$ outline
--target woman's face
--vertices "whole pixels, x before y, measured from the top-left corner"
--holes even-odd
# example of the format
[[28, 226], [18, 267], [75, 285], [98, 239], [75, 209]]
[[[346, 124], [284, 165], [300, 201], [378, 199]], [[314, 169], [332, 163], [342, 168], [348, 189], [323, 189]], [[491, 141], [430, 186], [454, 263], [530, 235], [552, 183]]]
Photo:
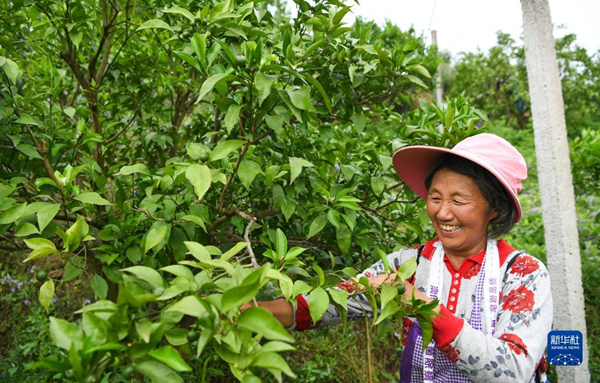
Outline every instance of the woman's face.
[[427, 205], [427, 211], [436, 232], [442, 244], [447, 255], [452, 256], [466, 258], [476, 254], [485, 248], [487, 241], [487, 229], [490, 222], [497, 214], [495, 211], [489, 212], [488, 203], [477, 185], [471, 178], [447, 169], [442, 169], [435, 174], [428, 192]]

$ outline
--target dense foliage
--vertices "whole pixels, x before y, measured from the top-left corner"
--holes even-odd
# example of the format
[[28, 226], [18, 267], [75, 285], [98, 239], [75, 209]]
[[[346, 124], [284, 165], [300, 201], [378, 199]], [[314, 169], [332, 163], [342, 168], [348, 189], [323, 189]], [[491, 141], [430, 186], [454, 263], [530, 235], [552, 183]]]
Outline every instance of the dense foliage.
[[[517, 129], [531, 128], [531, 114], [523, 44], [519, 44], [507, 34], [499, 32], [497, 44], [487, 52], [478, 51], [460, 54], [448, 70], [444, 72], [445, 90], [450, 97], [463, 94], [471, 99], [473, 105], [488, 113], [490, 121]], [[600, 100], [600, 56], [595, 52], [589, 52], [577, 45], [576, 36], [570, 34], [556, 40], [556, 52], [559, 65], [568, 131], [571, 138], [578, 136], [582, 129], [589, 128], [598, 129], [600, 118], [600, 111], [598, 107]]]
[[[460, 96], [443, 108], [414, 101], [432, 85], [428, 68], [436, 68], [436, 53], [423, 55], [423, 45], [413, 34], [360, 21], [351, 28], [342, 21], [350, 8], [337, 0], [295, 1], [299, 13], [292, 20], [273, 15], [266, 3], [243, 1], [179, 1], [177, 7], [153, 0], [135, 2], [105, 0], [91, 3], [80, 1], [3, 1], [0, 46], [0, 119], [1, 141], [0, 228], [4, 250], [19, 251], [28, 248], [25, 262], [42, 262], [52, 256], [65, 266], [60, 272], [40, 276], [39, 303], [50, 312], [55, 291], [74, 281], [88, 282], [98, 301], [71, 309], [69, 320], [50, 315], [48, 330], [58, 348], [32, 366], [49, 368], [60, 380], [95, 381], [146, 376], [156, 382], [177, 382], [191, 376], [207, 380], [221, 371], [210, 364], [225, 365], [240, 382], [257, 382], [267, 369], [277, 380], [296, 376], [279, 353], [292, 350], [294, 340], [268, 312], [258, 307], [239, 313], [239, 306], [260, 296], [282, 295], [293, 302], [297, 293], [311, 294], [311, 317], [316, 323], [330, 302], [344, 310], [348, 298], [347, 291], [327, 289], [399, 245], [411, 245], [423, 240], [421, 205], [391, 169], [391, 153], [400, 146], [413, 143], [451, 146], [474, 131], [481, 115]], [[365, 279], [351, 281], [363, 287], [372, 305], [383, 310], [374, 323], [411, 313], [431, 335], [430, 306], [416, 300], [405, 302], [400, 290], [386, 285], [381, 292], [370, 289]], [[405, 263], [398, 278], [410, 276], [413, 265]]]

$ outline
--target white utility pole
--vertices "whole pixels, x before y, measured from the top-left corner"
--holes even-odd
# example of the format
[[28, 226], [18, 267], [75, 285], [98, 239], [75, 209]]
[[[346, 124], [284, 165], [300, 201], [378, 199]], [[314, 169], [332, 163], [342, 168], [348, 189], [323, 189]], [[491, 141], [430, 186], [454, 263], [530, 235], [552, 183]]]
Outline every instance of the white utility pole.
[[580, 253], [573, 188], [562, 93], [554, 40], [552, 32], [553, 28], [548, 0], [521, 0], [523, 17], [524, 42], [533, 120], [539, 184], [541, 195], [542, 209], [548, 265], [551, 278], [554, 303], [554, 330], [579, 330], [584, 336], [583, 363], [576, 367], [559, 367], [557, 370], [560, 382], [586, 383], [591, 381], [588, 366], [588, 354]]

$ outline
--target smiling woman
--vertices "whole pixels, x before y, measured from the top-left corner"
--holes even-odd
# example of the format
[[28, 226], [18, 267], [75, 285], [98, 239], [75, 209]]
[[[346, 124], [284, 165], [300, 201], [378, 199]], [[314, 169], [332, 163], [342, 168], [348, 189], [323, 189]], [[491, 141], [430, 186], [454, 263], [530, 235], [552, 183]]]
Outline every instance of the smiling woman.
[[[396, 170], [405, 183], [427, 202], [427, 211], [438, 238], [416, 248], [402, 250], [388, 255], [388, 263], [397, 267], [408, 260], [416, 258], [418, 266], [414, 275], [405, 284], [405, 296], [410, 300], [413, 295], [427, 302], [438, 300], [443, 303], [436, 308], [433, 320], [433, 340], [423, 348], [423, 336], [419, 321], [405, 317], [402, 331], [404, 348], [401, 365], [401, 382], [534, 382], [545, 381], [546, 362], [543, 356], [552, 322], [552, 299], [548, 272], [540, 261], [513, 248], [503, 240], [496, 240], [522, 218], [521, 206], [517, 196], [527, 175], [526, 164], [521, 154], [506, 140], [491, 134], [481, 134], [463, 140], [452, 149], [424, 146], [404, 147], [394, 154], [393, 161]], [[299, 295], [297, 309], [283, 299], [258, 303], [269, 310], [286, 326], [300, 330], [341, 323], [341, 314], [331, 305], [321, 320], [313, 325], [310, 314], [309, 295]], [[355, 319], [372, 313], [366, 298], [350, 284], [342, 283], [337, 287], [353, 293], [348, 302], [347, 319]], [[375, 288], [395, 280], [395, 275], [385, 274], [381, 260], [359, 275], [369, 278], [369, 284]]]

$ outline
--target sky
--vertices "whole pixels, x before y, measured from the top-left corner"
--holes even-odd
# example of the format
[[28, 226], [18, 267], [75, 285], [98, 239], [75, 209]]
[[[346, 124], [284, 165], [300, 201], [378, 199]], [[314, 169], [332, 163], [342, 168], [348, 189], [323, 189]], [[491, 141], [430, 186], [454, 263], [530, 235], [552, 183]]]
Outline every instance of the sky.
[[[436, 30], [440, 50], [445, 50], [456, 56], [460, 51], [475, 52], [478, 48], [485, 51], [496, 44], [496, 32], [500, 30], [513, 36], [517, 42], [522, 43], [522, 13], [520, 0], [360, 0], [360, 5], [356, 5], [353, 1], [345, 1], [346, 4], [353, 4], [353, 13], [381, 24], [388, 19], [405, 31], [412, 25], [416, 31], [425, 34], [430, 30]], [[600, 0], [549, 0], [555, 38], [561, 37], [569, 33], [575, 33], [577, 37], [577, 44], [587, 49], [590, 54], [600, 50]], [[351, 15], [344, 20], [350, 24], [354, 21]], [[429, 33], [427, 44], [431, 43], [431, 33]]]

